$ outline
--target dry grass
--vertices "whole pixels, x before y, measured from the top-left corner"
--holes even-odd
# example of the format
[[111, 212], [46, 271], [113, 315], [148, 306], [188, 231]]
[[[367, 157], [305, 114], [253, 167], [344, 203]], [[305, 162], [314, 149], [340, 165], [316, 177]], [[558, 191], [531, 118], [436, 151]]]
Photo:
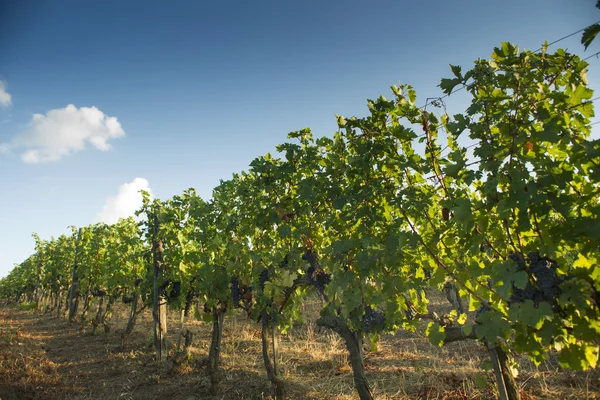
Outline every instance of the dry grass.
[[[153, 361], [151, 313], [146, 310], [140, 319], [124, 350], [118, 349], [120, 331], [90, 335], [91, 331], [41, 313], [17, 308], [2, 308], [0, 312], [0, 399], [184, 399], [269, 399], [273, 395], [262, 364], [259, 326], [236, 312], [226, 318], [223, 340], [223, 379], [218, 396], [209, 396], [210, 382], [203, 361], [209, 350], [211, 325], [200, 321], [188, 321], [185, 326], [195, 334], [190, 363], [174, 369], [171, 362], [157, 363]], [[492, 374], [479, 369], [481, 361], [487, 358], [487, 353], [474, 342], [457, 342], [438, 349], [429, 343], [422, 332], [402, 332], [392, 336], [384, 336], [375, 352], [366, 352], [366, 370], [377, 399], [490, 399], [497, 396]], [[343, 342], [333, 333], [320, 330], [310, 323], [300, 325], [280, 338], [281, 364], [290, 399], [358, 399], [353, 387], [352, 374]], [[526, 359], [521, 359], [521, 372], [518, 381], [525, 399], [600, 399], [600, 371], [574, 372], [559, 368], [555, 358], [551, 358], [537, 368]], [[126, 324], [127, 308], [120, 304], [114, 312], [113, 326], [121, 330]], [[171, 347], [173, 353], [179, 314], [173, 310], [169, 315]], [[306, 304], [306, 320], [315, 321], [318, 307], [316, 299]], [[433, 307], [442, 312], [448, 307], [443, 296], [434, 296]], [[475, 384], [477, 374], [488, 383], [482, 389]]]

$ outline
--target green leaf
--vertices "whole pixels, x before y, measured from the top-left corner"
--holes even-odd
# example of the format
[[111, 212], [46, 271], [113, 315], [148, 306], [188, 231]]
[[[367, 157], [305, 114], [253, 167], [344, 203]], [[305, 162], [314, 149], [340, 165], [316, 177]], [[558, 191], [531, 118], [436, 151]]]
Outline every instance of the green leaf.
[[476, 311], [480, 306], [481, 305], [479, 300], [474, 296], [469, 296], [469, 306], [468, 310], [471, 311]]
[[499, 337], [505, 338], [509, 332], [510, 328], [508, 322], [501, 314], [491, 311], [483, 313], [478, 316], [477, 321], [480, 324], [476, 330], [476, 333], [479, 339], [485, 342], [492, 343], [496, 343]]
[[534, 329], [539, 330], [543, 325], [545, 320], [551, 320], [553, 313], [550, 305], [546, 302], [542, 302], [536, 307], [532, 300], [526, 300], [525, 302], [512, 304], [509, 313], [513, 321], [520, 322], [534, 328]]
[[483, 389], [487, 387], [488, 383], [487, 377], [484, 374], [480, 373], [476, 373], [475, 376], [475, 383], [478, 388]]
[[285, 287], [292, 287], [297, 275], [296, 273], [289, 271], [283, 271], [282, 276], [282, 286]]
[[286, 224], [279, 227], [279, 232], [282, 237], [287, 237], [291, 236], [292, 232], [292, 229], [290, 225], [289, 225]]
[[466, 198], [457, 198], [454, 202], [453, 212], [454, 214], [454, 218], [462, 224], [464, 228], [468, 227], [472, 221], [472, 212], [471, 201]]
[[437, 346], [441, 347], [446, 336], [444, 327], [441, 327], [438, 323], [430, 322], [426, 330], [426, 333], [431, 343]]
[[445, 94], [450, 95], [453, 91], [456, 86], [460, 84], [461, 84], [461, 80], [454, 78], [456, 79], [452, 79], [442, 78], [439, 86]]
[[466, 324], [462, 326], [462, 333], [467, 336], [468, 336], [472, 333], [473, 325], [469, 324]]
[[349, 318], [350, 313], [360, 307], [362, 303], [362, 297], [359, 291], [351, 289], [344, 292], [342, 312], [345, 318]]
[[486, 371], [489, 371], [493, 369], [493, 366], [490, 360], [488, 359], [486, 359], [481, 362], [481, 368]]
[[[450, 153], [448, 158], [452, 159], [456, 158], [454, 163], [446, 165], [443, 170], [445, 175], [449, 176], [453, 178], [458, 179], [459, 177], [459, 173], [465, 168], [465, 164], [466, 160], [461, 157], [461, 151]], [[459, 155], [455, 155], [456, 152]]]
[[394, 137], [400, 140], [411, 140], [419, 136], [412, 129], [405, 127], [401, 125], [398, 125], [392, 129], [391, 132]]
[[578, 252], [577, 259], [573, 264], [573, 267], [577, 268], [581, 268], [588, 269], [592, 267], [596, 264], [596, 260], [594, 259], [591, 260], [587, 258], [584, 254]]
[[559, 353], [559, 362], [561, 366], [576, 370], [585, 370], [596, 367], [598, 361], [599, 347], [596, 345], [591, 345], [583, 343], [579, 344], [573, 343], [575, 344], [570, 344], [563, 348]]
[[453, 65], [451, 64], [450, 66], [452, 71], [456, 78], [462, 80], [461, 67], [459, 66]]
[[448, 129], [454, 136], [456, 138], [468, 127], [469, 121], [463, 114], [457, 114], [453, 116], [453, 121], [449, 121], [446, 125]]
[[342, 210], [344, 207], [346, 203], [346, 199], [344, 197], [340, 197], [335, 199], [334, 199], [332, 204], [335, 210]]
[[587, 50], [587, 49], [594, 40], [600, 31], [600, 24], [593, 24], [585, 29], [582, 35], [581, 42], [584, 46], [585, 50]]

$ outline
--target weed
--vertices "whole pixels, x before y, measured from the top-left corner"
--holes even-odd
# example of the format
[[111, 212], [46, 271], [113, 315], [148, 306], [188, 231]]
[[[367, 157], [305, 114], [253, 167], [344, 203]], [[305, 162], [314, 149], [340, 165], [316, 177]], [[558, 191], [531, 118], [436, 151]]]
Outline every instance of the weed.
[[34, 302], [30, 302], [26, 303], [22, 303], [18, 305], [19, 310], [28, 311], [36, 309], [36, 303]]

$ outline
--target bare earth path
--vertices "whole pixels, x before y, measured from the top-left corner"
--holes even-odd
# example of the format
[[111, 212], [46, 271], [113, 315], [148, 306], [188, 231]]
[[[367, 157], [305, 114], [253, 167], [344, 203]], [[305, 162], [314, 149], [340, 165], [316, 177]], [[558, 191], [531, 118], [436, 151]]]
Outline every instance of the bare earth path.
[[[117, 348], [120, 343], [120, 331], [126, 324], [127, 307], [118, 304], [113, 317], [113, 331], [107, 334], [100, 329], [93, 336], [88, 325], [82, 331], [80, 323], [71, 325], [54, 315], [13, 307], [0, 307], [0, 400], [25, 399], [145, 399], [191, 400], [196, 399], [270, 399], [272, 392], [262, 366], [259, 327], [244, 316], [235, 314], [226, 318], [223, 340], [223, 381], [218, 395], [210, 396], [208, 374], [202, 362], [208, 351], [210, 336], [210, 324], [199, 321], [188, 321], [185, 326], [194, 333], [192, 357], [187, 365], [174, 369], [171, 361], [159, 364], [152, 360], [152, 322], [148, 310], [143, 313], [124, 350]], [[401, 330], [397, 335], [384, 337], [375, 351], [366, 353], [366, 369], [377, 399], [438, 399], [442, 400], [491, 399], [496, 396], [492, 375], [478, 367], [487, 354], [474, 342], [461, 342], [438, 348], [428, 343], [422, 332], [412, 333]], [[309, 400], [324, 399], [347, 400], [358, 398], [353, 389], [351, 371], [343, 344], [335, 334], [320, 332], [310, 325], [304, 325], [281, 337], [281, 363], [290, 399]], [[522, 359], [518, 380], [524, 399], [600, 399], [600, 371], [576, 372], [562, 370], [553, 359], [537, 367]], [[178, 313], [174, 310], [169, 316], [171, 355], [173, 355]], [[476, 386], [477, 376], [484, 379], [484, 387]]]
[[0, 318], [2, 329], [2, 340], [0, 344], [0, 363], [2, 371], [9, 372], [0, 375], [0, 396], [1, 400], [16, 399], [89, 399], [166, 398], [172, 399], [189, 398], [191, 394], [179, 393], [175, 385], [162, 384], [160, 376], [168, 370], [168, 365], [158, 365], [151, 360], [151, 351], [142, 353], [138, 351], [120, 352], [115, 347], [119, 340], [116, 334], [106, 334], [92, 335], [81, 331], [79, 325], [70, 325], [61, 319], [35, 312], [18, 311], [17, 309], [0, 309]]

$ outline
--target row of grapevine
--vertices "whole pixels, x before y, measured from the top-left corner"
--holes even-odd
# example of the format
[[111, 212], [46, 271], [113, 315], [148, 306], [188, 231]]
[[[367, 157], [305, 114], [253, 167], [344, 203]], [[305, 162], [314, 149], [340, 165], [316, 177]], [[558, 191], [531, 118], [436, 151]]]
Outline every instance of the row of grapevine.
[[[447, 95], [460, 86], [472, 97], [466, 112], [449, 116], [441, 100], [418, 108], [415, 91], [408, 85], [392, 86], [393, 99], [368, 100], [368, 117], [337, 117], [339, 129], [332, 137], [313, 138], [309, 128], [288, 134], [290, 141], [276, 147], [278, 158], [269, 154], [255, 159], [248, 169], [215, 187], [211, 201], [202, 200], [192, 189], [163, 202], [146, 194], [137, 220], [124, 218], [114, 225], [99, 224], [73, 230], [73, 235], [45, 241], [36, 236], [36, 252], [0, 281], [0, 297], [12, 301], [35, 301], [60, 313], [69, 311], [69, 320], [74, 323], [80, 298], [83, 305], [80, 321], [85, 320], [92, 295], [101, 299], [92, 324], [110, 330], [111, 307], [118, 298], [131, 305], [130, 320], [122, 335], [123, 347], [141, 309], [153, 306], [156, 360], [166, 360], [166, 304], [182, 310], [177, 342], [192, 338], [182, 330], [194, 302], [199, 300], [214, 328], [208, 362], [213, 391], [218, 392], [220, 349], [225, 314], [235, 308], [243, 309], [251, 319], [261, 324], [264, 367], [279, 399], [286, 389], [278, 365], [278, 337], [299, 320], [302, 303], [311, 290], [320, 296], [323, 306], [317, 324], [339, 333], [348, 348], [357, 392], [362, 400], [374, 398], [364, 370], [363, 340], [377, 341], [381, 333], [415, 329], [426, 319], [428, 339], [439, 345], [458, 340], [478, 340], [488, 348], [502, 398], [519, 399], [510, 353], [527, 354], [537, 364], [555, 349], [563, 366], [575, 369], [595, 368], [598, 359], [600, 327], [600, 199], [600, 142], [589, 139], [593, 106], [586, 78], [586, 62], [562, 50], [531, 52], [503, 43], [488, 60], [478, 60], [467, 73], [452, 65], [453, 78], [442, 80], [440, 86]], [[445, 288], [459, 310], [443, 317], [429, 311], [425, 288]], [[468, 301], [468, 312], [476, 311], [475, 318], [462, 309], [461, 301]]]

